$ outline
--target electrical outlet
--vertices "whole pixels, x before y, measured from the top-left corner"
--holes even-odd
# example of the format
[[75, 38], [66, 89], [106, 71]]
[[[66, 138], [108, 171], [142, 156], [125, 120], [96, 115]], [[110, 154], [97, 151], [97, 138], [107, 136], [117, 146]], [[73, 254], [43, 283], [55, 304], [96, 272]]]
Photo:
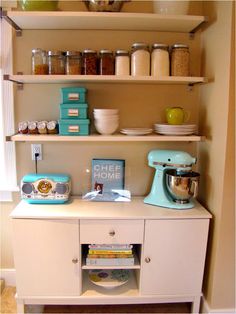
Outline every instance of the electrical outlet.
[[37, 160], [41, 160], [43, 159], [42, 156], [42, 144], [31, 144], [31, 150], [32, 156], [32, 160], [35, 160], [35, 154], [37, 153], [39, 154], [37, 158]]

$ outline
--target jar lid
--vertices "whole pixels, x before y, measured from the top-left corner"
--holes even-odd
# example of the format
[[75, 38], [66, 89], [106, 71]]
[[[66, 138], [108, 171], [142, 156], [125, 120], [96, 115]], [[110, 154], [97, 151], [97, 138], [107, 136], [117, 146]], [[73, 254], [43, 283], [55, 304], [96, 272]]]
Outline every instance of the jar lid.
[[106, 49], [102, 49], [101, 51], [100, 49], [100, 54], [112, 54], [114, 53], [110, 50]]
[[161, 43], [154, 43], [152, 46], [153, 49], [167, 49], [168, 51], [169, 46], [167, 44]]
[[66, 51], [65, 54], [67, 56], [80, 56], [81, 54], [81, 52], [79, 51]]
[[134, 51], [140, 49], [149, 50], [149, 45], [145, 43], [134, 43], [132, 46], [132, 50]]
[[57, 50], [53, 51], [51, 50], [49, 51], [48, 52], [48, 56], [54, 56], [59, 55], [63, 55], [63, 52], [61, 51], [55, 51]]
[[118, 50], [114, 53], [118, 56], [129, 56], [129, 51], [125, 50]]
[[32, 48], [32, 53], [38, 53], [38, 52], [42, 53], [46, 53], [46, 51], [41, 49], [42, 48], [34, 48], [33, 50]]
[[190, 48], [187, 46], [189, 45], [183, 44], [179, 43], [181, 44], [176, 44], [172, 45], [172, 48], [188, 48], [186, 49]]
[[94, 50], [90, 49], [87, 49], [83, 50], [83, 53], [86, 53], [84, 54], [89, 53], [95, 54], [98, 53]]

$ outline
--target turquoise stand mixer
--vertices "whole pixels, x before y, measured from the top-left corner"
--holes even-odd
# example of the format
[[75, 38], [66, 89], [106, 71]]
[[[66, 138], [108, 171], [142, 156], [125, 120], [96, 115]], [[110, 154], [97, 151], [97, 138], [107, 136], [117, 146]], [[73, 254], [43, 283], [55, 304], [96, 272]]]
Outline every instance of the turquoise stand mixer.
[[156, 169], [152, 185], [151, 190], [148, 196], [144, 198], [144, 203], [174, 209], [188, 209], [194, 207], [194, 202], [192, 199], [197, 196], [199, 179], [200, 174], [192, 171], [192, 165], [196, 163], [196, 159], [186, 152], [170, 150], [154, 150], [149, 152], [148, 157], [148, 165]]

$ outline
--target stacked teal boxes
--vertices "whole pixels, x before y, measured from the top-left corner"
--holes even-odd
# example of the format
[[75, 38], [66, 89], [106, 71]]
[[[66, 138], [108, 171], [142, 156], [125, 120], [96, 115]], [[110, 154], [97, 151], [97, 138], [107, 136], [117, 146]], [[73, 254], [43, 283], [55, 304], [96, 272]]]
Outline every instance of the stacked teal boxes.
[[89, 135], [89, 128], [90, 120], [86, 117], [88, 117], [88, 105], [86, 102], [86, 95], [87, 91], [86, 88], [80, 87], [70, 87], [66, 88], [61, 88], [61, 92], [62, 102], [60, 105], [59, 135], [69, 135], [74, 136]]

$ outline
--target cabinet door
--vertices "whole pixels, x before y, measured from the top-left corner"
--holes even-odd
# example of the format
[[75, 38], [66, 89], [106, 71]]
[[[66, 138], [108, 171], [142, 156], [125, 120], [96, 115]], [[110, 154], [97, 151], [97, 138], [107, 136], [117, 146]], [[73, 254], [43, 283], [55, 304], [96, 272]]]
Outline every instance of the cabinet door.
[[192, 220], [148, 220], [145, 224], [145, 230], [144, 251], [142, 264], [141, 281], [141, 292], [144, 294], [149, 294], [168, 295], [199, 294], [201, 290], [206, 250], [208, 231], [208, 220], [204, 219], [194, 219]]
[[79, 224], [77, 220], [51, 220], [29, 219], [13, 219], [14, 256], [16, 272], [17, 291], [18, 296], [72, 296], [79, 295], [80, 290], [79, 271], [79, 261], [77, 264], [75, 259], [79, 259]]

